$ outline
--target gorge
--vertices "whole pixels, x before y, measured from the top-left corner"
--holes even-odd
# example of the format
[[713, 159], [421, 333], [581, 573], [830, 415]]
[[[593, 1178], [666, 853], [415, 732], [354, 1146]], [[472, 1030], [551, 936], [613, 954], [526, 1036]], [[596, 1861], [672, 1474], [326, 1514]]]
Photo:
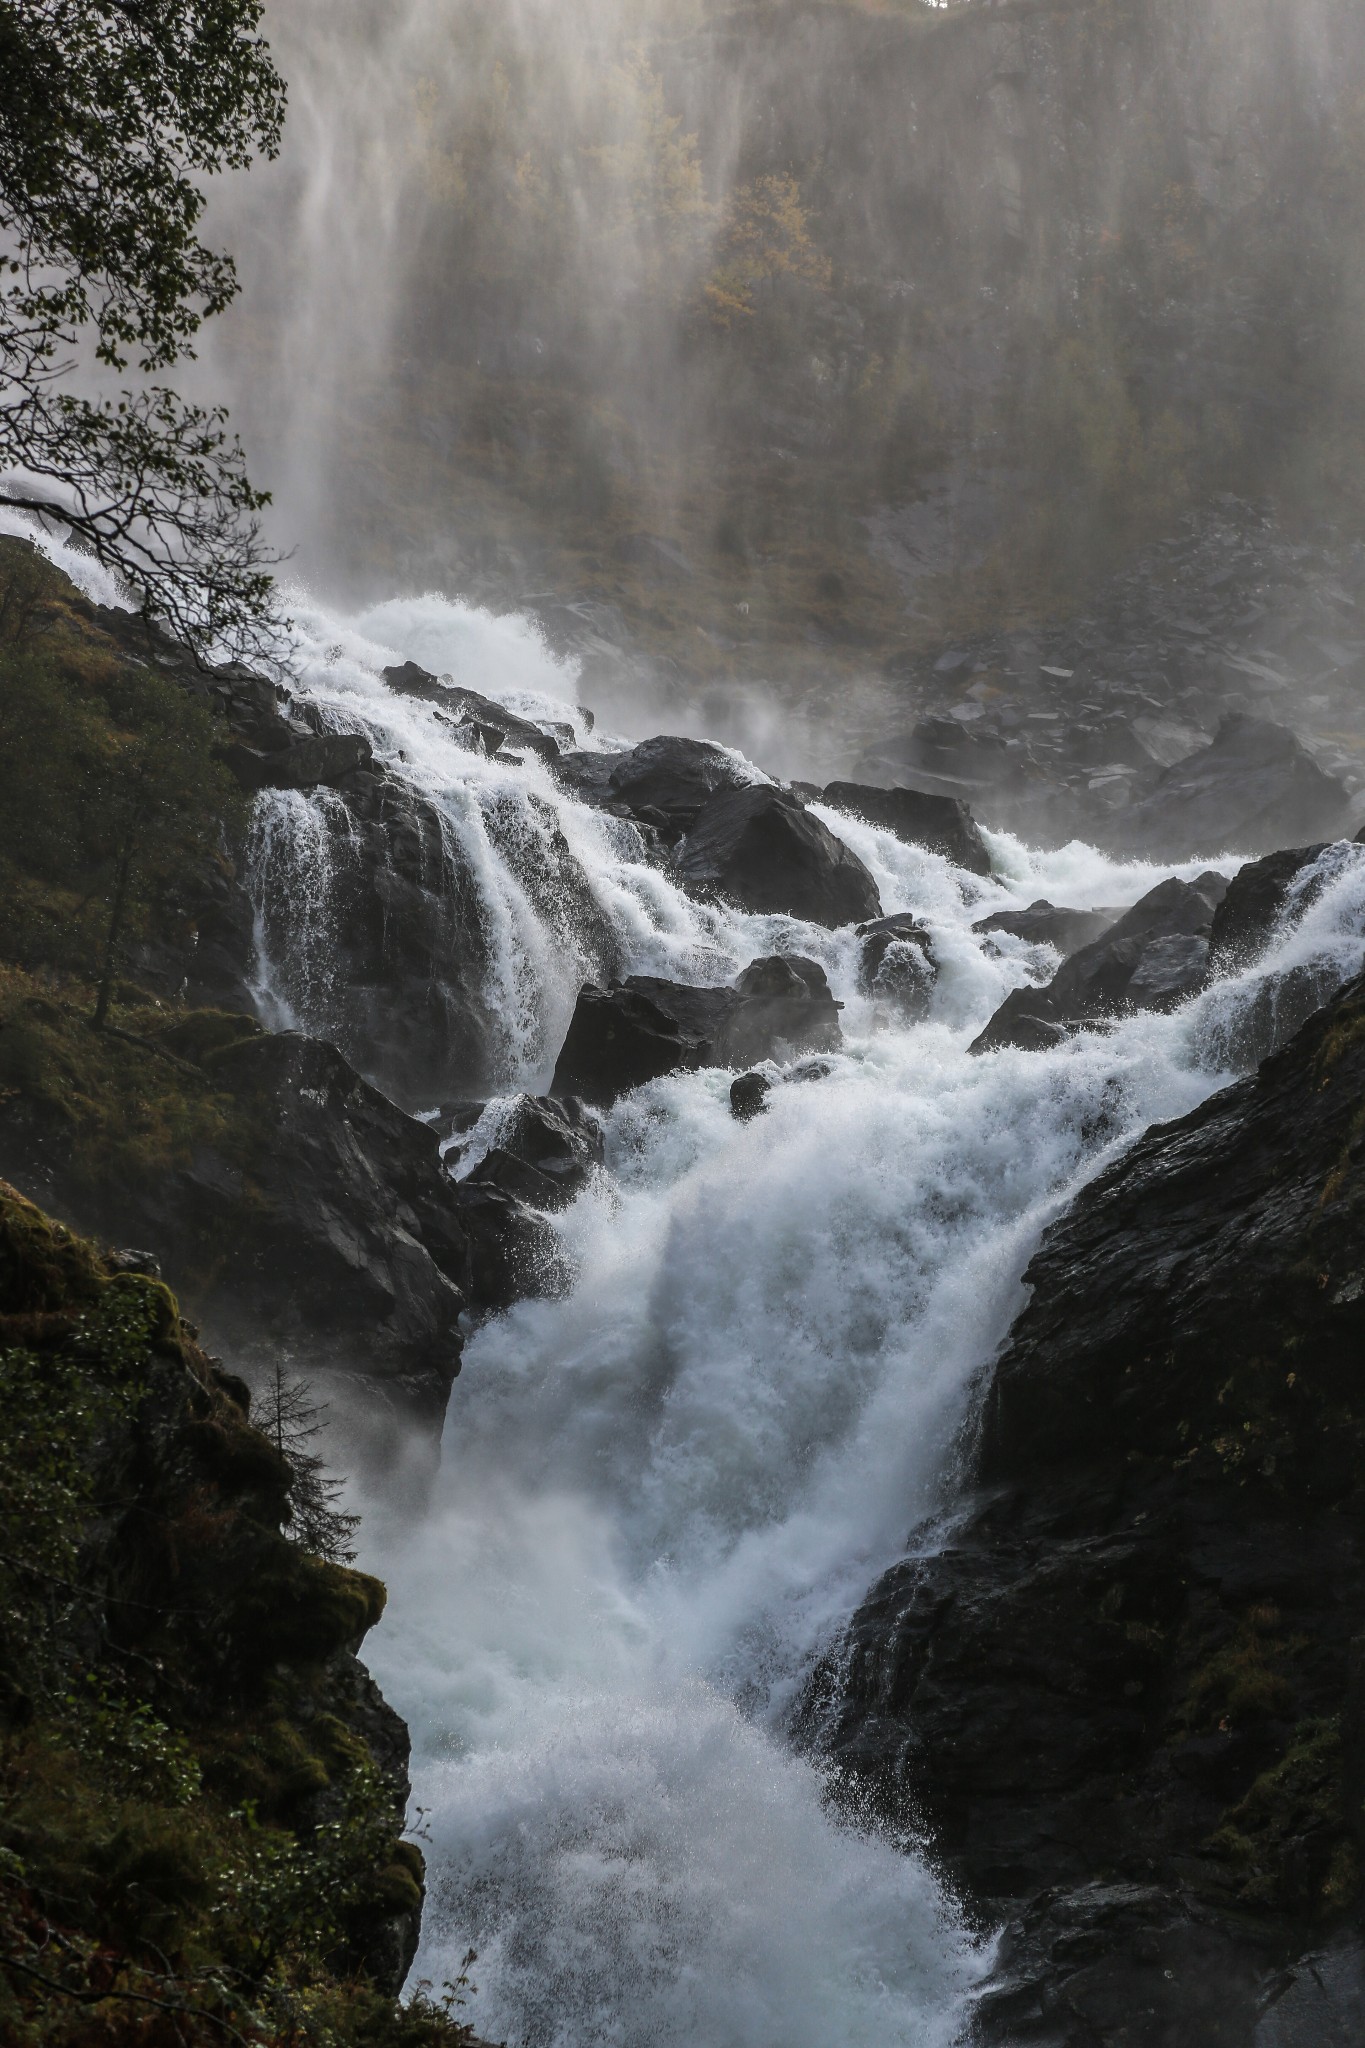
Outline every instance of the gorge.
[[[0, 1780], [1, 1955], [19, 1972], [0, 2019], [21, 2046], [147, 2040], [115, 1998], [160, 2005], [178, 2041], [399, 2048], [1351, 2048], [1365, 2029], [1365, 1568], [1360, 1391], [1365, 955], [1365, 559], [1357, 487], [1362, 37], [1348, 7], [1115, 0], [951, 6], [590, 0], [354, 5], [265, 18], [294, 94], [284, 157], [214, 192], [248, 284], [185, 385], [228, 395], [276, 503], [287, 626], [271, 662], [204, 656], [148, 620], [58, 521], [0, 508], [0, 1310], [12, 1483], [59, 1484], [66, 1535], [30, 1556], [23, 1508], [0, 1509], [0, 1734], [20, 1760]], [[76, 1727], [72, 1841], [63, 1848], [59, 1776]]]

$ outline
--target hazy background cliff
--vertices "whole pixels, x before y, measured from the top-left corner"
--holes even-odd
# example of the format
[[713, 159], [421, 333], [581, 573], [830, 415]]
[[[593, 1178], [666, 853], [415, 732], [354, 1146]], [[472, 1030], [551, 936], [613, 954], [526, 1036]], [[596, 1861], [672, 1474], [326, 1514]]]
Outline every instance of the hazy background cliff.
[[285, 157], [216, 202], [247, 287], [216, 337], [209, 372], [223, 382], [300, 573], [340, 596], [434, 587], [538, 611], [552, 640], [586, 654], [584, 692], [614, 707], [634, 696], [748, 736], [774, 701], [817, 726], [903, 722], [932, 699], [935, 658], [964, 635], [1064, 621], [1154, 542], [1226, 513], [1231, 493], [1288, 546], [1358, 528], [1365, 167], [1365, 27], [1349, 0], [1085, 0], [930, 8], [907, 0], [508, 0], [297, 0], [269, 23], [292, 93]]

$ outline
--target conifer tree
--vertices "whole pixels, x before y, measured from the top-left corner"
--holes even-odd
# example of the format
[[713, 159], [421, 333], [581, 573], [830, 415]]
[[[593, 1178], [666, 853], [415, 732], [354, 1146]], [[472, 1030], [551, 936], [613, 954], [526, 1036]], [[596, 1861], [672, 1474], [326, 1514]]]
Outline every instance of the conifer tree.
[[328, 1472], [325, 1461], [310, 1448], [327, 1426], [327, 1406], [314, 1400], [310, 1383], [289, 1373], [277, 1358], [258, 1423], [288, 1463], [292, 1474], [289, 1492], [290, 1518], [286, 1532], [295, 1543], [332, 1563], [351, 1564], [355, 1558], [354, 1536], [362, 1518], [344, 1511], [338, 1506], [344, 1483]]

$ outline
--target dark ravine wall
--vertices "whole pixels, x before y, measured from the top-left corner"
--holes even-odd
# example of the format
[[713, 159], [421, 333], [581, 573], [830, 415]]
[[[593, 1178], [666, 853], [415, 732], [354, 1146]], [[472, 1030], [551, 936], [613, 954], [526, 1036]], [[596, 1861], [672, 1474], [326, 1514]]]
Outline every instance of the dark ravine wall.
[[355, 1654], [385, 1606], [381, 1583], [289, 1541], [292, 1465], [249, 1421], [247, 1388], [203, 1351], [167, 1288], [61, 1228], [0, 1182], [0, 1371], [6, 1412], [0, 1490], [0, 1763], [0, 2035], [15, 2048], [173, 2039], [186, 2048], [225, 2038], [249, 2045], [319, 2037], [360, 2048], [459, 2048], [471, 2032], [421, 1996], [404, 2012], [395, 2001], [415, 1951], [424, 1890], [421, 1849], [405, 1837], [408, 1733]]
[[1365, 1498], [1362, 1494], [1362, 1257], [1365, 1253], [1365, 981], [1355, 981], [1250, 1078], [1143, 1139], [1050, 1230], [1025, 1277], [1033, 1293], [988, 1381], [973, 1494], [936, 1555], [908, 1559], [876, 1585], [850, 1627], [846, 1661], [810, 1705], [837, 1759], [890, 1816], [923, 1824], [950, 1872], [986, 1917], [1007, 1922], [999, 1984], [982, 2007], [982, 2040], [1070, 2048], [1282, 2048], [1358, 2041], [1365, 1962], [1358, 1944], [1365, 1823]]

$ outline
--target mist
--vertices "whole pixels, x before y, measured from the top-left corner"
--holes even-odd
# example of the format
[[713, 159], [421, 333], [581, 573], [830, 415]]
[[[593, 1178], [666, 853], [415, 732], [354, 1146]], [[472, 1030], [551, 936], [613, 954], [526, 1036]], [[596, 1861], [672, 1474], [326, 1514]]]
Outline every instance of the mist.
[[462, 0], [280, 8], [268, 25], [292, 95], [285, 155], [217, 196], [211, 223], [237, 254], [245, 291], [213, 337], [205, 373], [231, 404], [299, 573], [330, 596], [358, 602], [428, 589], [534, 615], [555, 650], [581, 658], [586, 696], [637, 733], [664, 721], [759, 748], [779, 773], [843, 766], [936, 703], [935, 661], [976, 634], [1049, 630], [1100, 601], [1112, 576], [1233, 498], [1293, 545], [1358, 513], [1363, 26], [1342, 0], [1065, 7], [712, 5], [705, 0], [520, 0], [494, 10]]

